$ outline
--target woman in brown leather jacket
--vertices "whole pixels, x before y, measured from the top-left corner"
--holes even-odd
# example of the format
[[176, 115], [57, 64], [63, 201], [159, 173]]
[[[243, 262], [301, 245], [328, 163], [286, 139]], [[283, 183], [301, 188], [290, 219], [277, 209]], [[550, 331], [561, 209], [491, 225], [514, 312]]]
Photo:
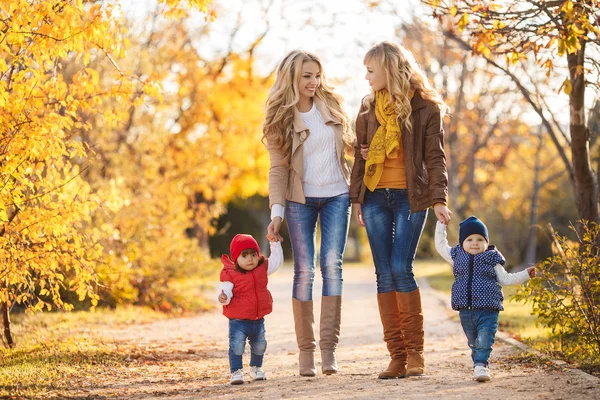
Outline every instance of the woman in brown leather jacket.
[[364, 63], [367, 69], [366, 79], [370, 82], [372, 92], [364, 98], [356, 122], [357, 143], [355, 149], [355, 160], [351, 177], [350, 196], [359, 224], [366, 227], [376, 271], [378, 303], [386, 342], [391, 358], [388, 368], [378, 375], [381, 379], [420, 375], [425, 373], [423, 352], [424, 334], [420, 292], [413, 274], [413, 264], [417, 248], [425, 223], [429, 206], [433, 208], [437, 219], [447, 225], [452, 214], [447, 205], [447, 173], [443, 139], [442, 118], [448, 108], [439, 94], [429, 83], [411, 53], [397, 44], [385, 41], [372, 47], [365, 56]]

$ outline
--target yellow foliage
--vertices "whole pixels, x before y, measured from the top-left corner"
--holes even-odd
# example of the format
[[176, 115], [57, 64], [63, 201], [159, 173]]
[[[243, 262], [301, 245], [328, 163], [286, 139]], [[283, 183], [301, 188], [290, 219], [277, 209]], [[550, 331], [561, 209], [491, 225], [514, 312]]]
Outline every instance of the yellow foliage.
[[563, 89], [564, 93], [568, 95], [570, 94], [572, 90], [572, 86], [570, 78], [566, 78], [564, 82], [563, 83]]
[[[93, 127], [87, 134], [90, 142], [95, 143], [96, 165], [88, 175], [88, 181], [101, 199], [101, 208], [93, 217], [104, 247], [106, 263], [99, 271], [104, 294], [113, 303], [135, 302], [155, 305], [170, 300], [170, 283], [175, 279], [190, 275], [207, 264], [207, 239], [213, 228], [212, 221], [224, 211], [224, 204], [234, 197], [248, 197], [258, 193], [266, 194], [268, 166], [267, 152], [261, 141], [261, 128], [264, 103], [270, 81], [252, 74], [252, 57], [233, 53], [224, 60], [205, 61], [190, 45], [191, 32], [181, 23], [159, 19], [153, 32], [130, 33], [130, 50], [136, 57], [127, 67], [148, 78], [145, 93], [154, 96], [130, 97], [134, 103], [141, 102], [141, 107], [125, 108], [116, 103], [107, 106], [118, 121], [128, 121], [121, 125], [106, 124], [106, 116], [93, 118]], [[96, 67], [108, 71], [112, 67], [105, 63]], [[148, 46], [147, 35], [155, 37], [153, 43]]]
[[[535, 61], [550, 73], [554, 65], [546, 61], [555, 55], [562, 56], [582, 50], [582, 43], [591, 40], [588, 36], [591, 31], [597, 36], [600, 31], [590, 20], [597, 4], [588, 7], [585, 3], [569, 0], [557, 2], [524, 2], [517, 0], [498, 2], [491, 2], [458, 0], [442, 6], [439, 1], [426, 1], [433, 7], [435, 15], [440, 16], [448, 15], [454, 17], [460, 14], [459, 18], [452, 19], [459, 30], [470, 36], [474, 51], [489, 56], [494, 53], [505, 56], [507, 64], [514, 63], [527, 58], [527, 53], [533, 52]], [[534, 29], [535, 33], [530, 32]]]
[[[122, 233], [115, 226], [119, 218], [96, 225], [98, 212], [108, 216], [107, 210], [124, 210], [149, 216], [141, 198], [135, 196], [135, 184], [119, 192], [106, 190], [103, 185], [96, 185], [89, 167], [90, 145], [97, 146], [98, 142], [90, 141], [92, 129], [113, 130], [126, 122], [127, 112], [147, 94], [158, 94], [158, 85], [155, 80], [136, 78], [118, 63], [126, 48], [113, 4], [105, 2], [94, 4], [80, 0], [65, 2], [51, 2], [40, 0], [8, 0], [0, 4], [0, 98], [0, 291], [0, 303], [25, 303], [30, 311], [59, 308], [69, 310], [73, 307], [63, 300], [63, 290], [73, 291], [80, 301], [89, 298], [93, 307], [100, 299], [96, 291], [99, 275], [123, 272], [105, 257], [105, 245]], [[178, 233], [185, 229], [185, 214], [171, 221], [172, 226], [165, 226], [159, 212], [152, 214], [155, 230], [140, 225], [126, 226], [125, 233], [145, 243], [132, 246], [129, 252], [135, 255], [159, 248], [148, 249], [149, 243], [164, 247], [168, 255], [179, 262], [187, 255], [185, 251], [178, 254], [156, 238], [155, 232], [177, 228]], [[139, 179], [135, 163], [124, 157], [120, 166], [131, 166], [127, 180]], [[186, 0], [187, 5], [206, 11], [209, 2], [205, 0]], [[163, 194], [162, 206], [167, 209], [177, 200]], [[119, 180], [106, 179], [106, 187], [118, 187]], [[167, 7], [179, 8], [181, 1], [167, 0]], [[126, 152], [126, 145], [110, 148], [122, 154]], [[102, 62], [110, 68], [97, 69]], [[185, 241], [184, 250], [193, 247]], [[160, 186], [151, 188], [167, 193]]]
[[3, 151], [0, 163], [0, 254], [1, 266], [0, 303], [27, 303], [31, 310], [50, 309], [54, 306], [65, 309], [70, 307], [61, 300], [60, 290], [65, 287], [76, 292], [79, 297], [97, 299], [93, 289], [95, 278], [95, 264], [102, 254], [94, 244], [95, 238], [81, 231], [82, 225], [90, 221], [90, 211], [96, 207], [98, 201], [90, 193], [89, 186], [81, 177], [77, 159], [87, 156], [87, 147], [68, 132], [75, 127], [80, 110], [91, 110], [99, 104], [100, 90], [97, 73], [83, 66], [70, 77], [60, 73], [63, 63], [77, 54], [93, 54], [99, 49], [110, 55], [114, 50], [111, 41], [118, 40], [120, 33], [109, 17], [112, 5], [91, 7], [88, 11], [82, 1], [59, 3], [14, 0], [0, 4], [0, 28], [5, 34], [0, 44], [2, 82], [0, 99], [1, 147]]

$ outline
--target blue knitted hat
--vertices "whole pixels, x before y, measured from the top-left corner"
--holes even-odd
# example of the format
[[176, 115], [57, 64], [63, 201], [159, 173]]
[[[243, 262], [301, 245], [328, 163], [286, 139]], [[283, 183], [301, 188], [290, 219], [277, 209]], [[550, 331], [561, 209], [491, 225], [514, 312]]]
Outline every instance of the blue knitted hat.
[[464, 241], [471, 235], [478, 234], [484, 237], [489, 245], [489, 239], [488, 230], [485, 224], [475, 216], [470, 216], [459, 224], [459, 243], [462, 247]]

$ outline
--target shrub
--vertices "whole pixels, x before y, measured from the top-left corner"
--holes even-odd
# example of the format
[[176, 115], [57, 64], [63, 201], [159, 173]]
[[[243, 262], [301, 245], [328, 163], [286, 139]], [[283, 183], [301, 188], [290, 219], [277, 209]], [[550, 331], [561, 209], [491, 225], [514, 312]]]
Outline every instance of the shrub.
[[598, 245], [600, 227], [594, 223], [582, 223], [576, 241], [570, 241], [551, 230], [555, 255], [537, 264], [537, 276], [527, 285], [521, 287], [514, 296], [514, 300], [531, 302], [534, 313], [537, 317], [537, 322], [551, 329], [552, 333], [559, 342], [563, 355], [572, 360], [585, 364], [598, 364], [600, 360], [600, 249]]

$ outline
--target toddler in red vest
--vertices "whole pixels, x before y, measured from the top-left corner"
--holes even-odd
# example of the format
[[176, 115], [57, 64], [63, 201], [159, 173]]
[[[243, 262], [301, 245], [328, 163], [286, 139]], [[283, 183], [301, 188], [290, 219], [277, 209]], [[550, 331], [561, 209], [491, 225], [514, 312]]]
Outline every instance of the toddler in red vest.
[[250, 364], [250, 375], [253, 380], [266, 380], [266, 375], [262, 369], [263, 359], [267, 344], [265, 337], [264, 316], [272, 312], [272, 297], [267, 288], [268, 276], [275, 272], [283, 262], [283, 254], [280, 242], [276, 241], [270, 241], [271, 256], [267, 259], [261, 255], [257, 241], [250, 235], [244, 234], [238, 234], [233, 239], [230, 245], [231, 260], [226, 254], [222, 256], [223, 267], [220, 277], [221, 284], [218, 289], [218, 300], [223, 306], [223, 313], [229, 320], [229, 357], [231, 376], [231, 384], [235, 385], [244, 383], [242, 356], [244, 352], [246, 340], [249, 340], [251, 353]]

